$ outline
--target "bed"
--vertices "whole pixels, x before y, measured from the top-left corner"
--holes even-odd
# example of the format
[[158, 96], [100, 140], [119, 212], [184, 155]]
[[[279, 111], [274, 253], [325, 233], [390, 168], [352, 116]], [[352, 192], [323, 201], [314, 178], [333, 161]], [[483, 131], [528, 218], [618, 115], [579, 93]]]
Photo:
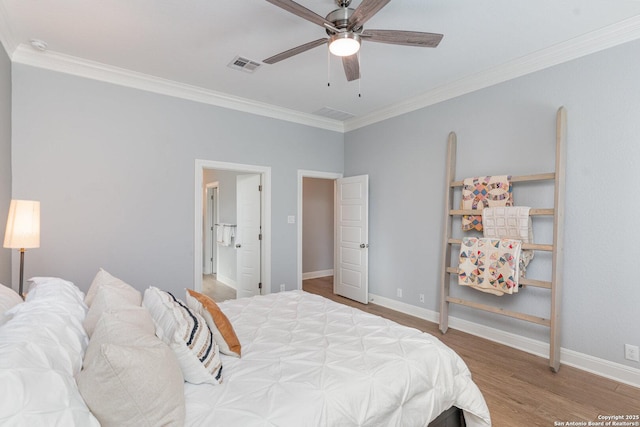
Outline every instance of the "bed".
[[[122, 311], [123, 299], [94, 294], [92, 307], [87, 310], [87, 297], [68, 281], [52, 278], [36, 279], [25, 303], [18, 303], [2, 314], [0, 329], [0, 394], [12, 397], [0, 402], [0, 425], [163, 425], [212, 426], [406, 426], [446, 425], [491, 426], [487, 406], [468, 369], [459, 356], [433, 336], [303, 291], [284, 292], [223, 302], [218, 305], [242, 346], [241, 358], [228, 351], [210, 355], [215, 380], [196, 384], [183, 381], [194, 374], [185, 372], [175, 342], [164, 343], [168, 328], [155, 318], [153, 306], [145, 302], [149, 288], [136, 304]], [[109, 374], [96, 373], [98, 364], [87, 360], [104, 358], [112, 348], [109, 339], [116, 340], [112, 347], [126, 352], [122, 369], [113, 377], [113, 358], [109, 362]], [[134, 327], [125, 319], [151, 318]], [[187, 307], [186, 298], [172, 297]], [[95, 316], [96, 306], [102, 306], [102, 314]], [[123, 337], [130, 333], [136, 336], [130, 341]]]

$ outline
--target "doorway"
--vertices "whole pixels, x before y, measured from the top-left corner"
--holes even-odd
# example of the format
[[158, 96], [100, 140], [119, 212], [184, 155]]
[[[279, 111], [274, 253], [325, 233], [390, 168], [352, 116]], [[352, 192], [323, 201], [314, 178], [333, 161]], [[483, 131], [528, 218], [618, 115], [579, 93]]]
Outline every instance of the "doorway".
[[[328, 274], [333, 274], [333, 269], [311, 266], [306, 268], [308, 274], [303, 273], [304, 268], [303, 251], [305, 244], [307, 248], [316, 246], [313, 242], [305, 241], [305, 238], [310, 239], [314, 237], [304, 233], [304, 227], [305, 215], [303, 207], [305, 198], [304, 195], [305, 179], [314, 179], [331, 181], [333, 187], [333, 182], [337, 179], [342, 178], [342, 173], [337, 173], [325, 172], [306, 170], [298, 170], [298, 228], [297, 233], [298, 237], [297, 252], [297, 288], [302, 289], [304, 278], [313, 278]], [[330, 234], [332, 247], [333, 245], [333, 222], [331, 228], [325, 232]], [[331, 248], [331, 265], [333, 265], [333, 248]], [[310, 251], [319, 250], [323, 250], [316, 247]], [[316, 255], [323, 258], [326, 255]], [[320, 246], [325, 246], [321, 243]]]
[[303, 203], [304, 199], [304, 178], [319, 178], [334, 181], [334, 212], [333, 233], [334, 237], [332, 279], [334, 293], [365, 304], [369, 302], [368, 283], [368, 175], [355, 176], [343, 178], [343, 174], [298, 170], [298, 289], [302, 289], [304, 277], [303, 273], [304, 221]]
[[[217, 171], [219, 176], [232, 177], [234, 181], [238, 176], [251, 175], [256, 176], [260, 183], [258, 204], [253, 203], [259, 210], [260, 236], [261, 240], [257, 253], [257, 259], [253, 263], [254, 267], [253, 275], [258, 278], [255, 284], [255, 293], [270, 293], [271, 289], [270, 269], [271, 249], [271, 167], [212, 161], [196, 159], [195, 168], [195, 196], [194, 267], [194, 289], [200, 293], [203, 289], [203, 275], [206, 271], [208, 240], [216, 239], [211, 243], [217, 245], [216, 264], [216, 278], [225, 280], [235, 287], [238, 282], [230, 276], [238, 277], [237, 273], [221, 277], [221, 273], [232, 271], [232, 266], [222, 264], [231, 260], [238, 260], [237, 255], [242, 249], [241, 237], [235, 235], [236, 220], [225, 222], [224, 211], [225, 200], [222, 194], [224, 183], [221, 179], [216, 182], [218, 191], [217, 204], [213, 209], [217, 211], [217, 220], [207, 227], [207, 221], [211, 221], [207, 208], [209, 204], [207, 196], [206, 181], [213, 183], [211, 178], [205, 180], [205, 176], [214, 176]], [[215, 224], [227, 226], [227, 234], [232, 230], [233, 237], [221, 246], [217, 239], [217, 228]], [[221, 259], [223, 252], [228, 255], [225, 260]], [[236, 273], [240, 268], [240, 264], [236, 264]], [[243, 277], [247, 277], [246, 268]], [[236, 205], [233, 209], [235, 217]], [[234, 192], [236, 188], [235, 182], [233, 188]], [[247, 291], [242, 294], [247, 296]], [[209, 262], [213, 262], [209, 256]]]

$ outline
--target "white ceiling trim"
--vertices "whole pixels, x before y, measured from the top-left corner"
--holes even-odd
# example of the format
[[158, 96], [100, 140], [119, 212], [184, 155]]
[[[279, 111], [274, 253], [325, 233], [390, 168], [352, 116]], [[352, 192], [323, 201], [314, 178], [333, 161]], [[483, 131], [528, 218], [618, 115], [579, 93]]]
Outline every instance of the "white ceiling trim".
[[296, 111], [190, 85], [91, 61], [52, 51], [40, 52], [23, 43], [16, 48], [12, 56], [13, 62], [123, 86], [221, 107], [301, 124], [333, 131], [344, 132], [344, 126], [341, 121]]
[[620, 22], [569, 40], [520, 58], [436, 88], [426, 93], [377, 111], [362, 117], [355, 117], [345, 121], [345, 132], [353, 130], [445, 101], [478, 90], [547, 68], [634, 40], [640, 39], [640, 14]]
[[640, 14], [625, 20], [520, 58], [444, 85], [418, 96], [366, 115], [349, 119], [343, 122], [230, 95], [149, 75], [99, 63], [51, 51], [40, 52], [25, 44], [16, 45], [7, 22], [5, 9], [0, 1], [0, 40], [14, 62], [129, 87], [268, 117], [338, 132], [350, 131], [410, 112], [506, 81], [640, 38]]

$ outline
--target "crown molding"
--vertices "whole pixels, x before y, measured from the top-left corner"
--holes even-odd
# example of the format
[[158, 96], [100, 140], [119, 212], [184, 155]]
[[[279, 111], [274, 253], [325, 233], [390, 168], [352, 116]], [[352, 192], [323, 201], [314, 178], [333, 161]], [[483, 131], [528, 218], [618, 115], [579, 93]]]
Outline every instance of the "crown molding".
[[531, 54], [436, 88], [420, 95], [364, 116], [351, 118], [345, 121], [345, 132], [353, 130], [426, 107], [466, 94], [528, 74], [566, 62], [622, 44], [640, 38], [640, 14], [617, 23], [541, 50]]
[[0, 1], [0, 40], [13, 62], [156, 93], [314, 127], [344, 133], [442, 102], [466, 94], [619, 45], [640, 38], [640, 15], [635, 16], [503, 64], [435, 88], [422, 94], [366, 115], [349, 119], [344, 122], [263, 103], [116, 67], [111, 66], [51, 51], [39, 52], [24, 44], [17, 44], [13, 38], [4, 7]]
[[344, 132], [344, 126], [341, 121], [335, 120], [284, 108], [194, 86], [104, 64], [52, 51], [40, 52], [25, 44], [19, 44], [12, 55], [13, 62], [49, 70], [151, 92], [258, 115], [338, 132]]

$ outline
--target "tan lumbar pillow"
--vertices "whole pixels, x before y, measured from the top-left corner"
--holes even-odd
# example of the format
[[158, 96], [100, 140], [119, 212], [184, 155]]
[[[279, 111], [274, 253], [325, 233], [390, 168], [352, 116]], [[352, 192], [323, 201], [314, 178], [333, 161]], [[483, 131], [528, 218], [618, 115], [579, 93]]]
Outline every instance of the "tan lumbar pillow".
[[214, 300], [208, 296], [189, 289], [186, 291], [186, 300], [188, 307], [203, 316], [212, 332], [214, 338], [218, 344], [221, 352], [224, 354], [239, 357], [241, 356], [241, 344], [230, 321], [222, 311]]

